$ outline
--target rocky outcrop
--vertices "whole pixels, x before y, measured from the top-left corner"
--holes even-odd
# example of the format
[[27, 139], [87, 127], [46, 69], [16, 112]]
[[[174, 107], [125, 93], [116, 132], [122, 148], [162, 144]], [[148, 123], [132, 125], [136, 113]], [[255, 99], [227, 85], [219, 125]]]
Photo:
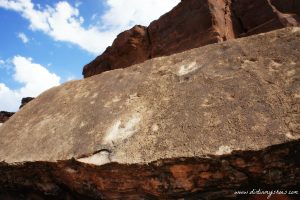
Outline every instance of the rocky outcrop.
[[[150, 41], [147, 35], [148, 35], [147, 28], [143, 26], [134, 26], [133, 28], [120, 34], [113, 43], [111, 47], [108, 47], [104, 53], [96, 59], [89, 65], [92, 67], [86, 67], [86, 73], [92, 75], [97, 74], [114, 69], [121, 68], [118, 66], [129, 66], [138, 63], [142, 62], [150, 58]], [[91, 66], [101, 66], [99, 69]]]
[[3, 123], [7, 121], [14, 113], [15, 112], [12, 112], [0, 111], [0, 123]]
[[26, 98], [22, 98], [20, 107], [18, 108], [20, 109], [26, 105], [28, 103], [34, 99], [33, 97], [24, 97]]
[[[5, 122], [16, 113], [14, 112], [1, 111], [0, 114], [0, 125], [1, 125]], [[20, 107], [18, 108], [20, 109], [35, 98], [31, 97], [24, 97], [26, 98], [22, 98]]]
[[261, 33], [289, 26], [300, 26], [300, 5], [299, 1], [293, 0], [287, 0], [283, 1], [279, 0], [183, 0], [180, 4], [157, 20], [151, 23], [148, 27], [136, 26], [131, 29], [120, 34], [110, 47], [107, 48], [105, 52], [90, 63], [85, 66], [83, 70], [84, 77], [89, 77], [107, 71], [120, 68], [125, 68], [134, 64], [140, 63], [151, 58], [169, 55], [190, 49], [235, 38]]
[[[15, 114], [13, 118], [0, 126], [0, 161], [0, 194], [6, 197], [17, 198], [16, 194], [50, 198], [52, 196], [73, 199], [117, 199], [121, 197], [131, 199], [176, 199], [180, 198], [195, 199], [236, 199], [234, 191], [253, 189], [296, 191], [300, 184], [299, 175], [299, 104], [300, 28], [288, 28], [268, 33], [207, 46], [167, 57], [156, 58], [128, 68], [107, 72], [84, 80], [68, 82], [45, 92]], [[253, 183], [260, 188], [253, 188]]]

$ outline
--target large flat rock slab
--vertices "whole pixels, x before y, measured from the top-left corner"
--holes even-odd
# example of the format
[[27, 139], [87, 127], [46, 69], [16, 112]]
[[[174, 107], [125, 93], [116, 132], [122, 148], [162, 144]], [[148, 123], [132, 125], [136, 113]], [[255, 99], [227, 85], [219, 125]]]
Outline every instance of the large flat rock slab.
[[83, 80], [70, 82], [48, 90], [29, 103], [0, 127], [0, 159], [8, 163], [28, 161], [52, 161], [69, 159], [73, 157], [81, 161], [98, 165], [113, 161], [121, 163], [145, 163], [164, 158], [203, 156], [209, 154], [225, 154], [235, 150], [258, 150], [268, 146], [294, 140], [299, 138], [300, 86], [299, 82], [300, 54], [300, 28], [295, 27], [203, 47], [167, 57], [161, 57], [124, 69], [109, 71]]

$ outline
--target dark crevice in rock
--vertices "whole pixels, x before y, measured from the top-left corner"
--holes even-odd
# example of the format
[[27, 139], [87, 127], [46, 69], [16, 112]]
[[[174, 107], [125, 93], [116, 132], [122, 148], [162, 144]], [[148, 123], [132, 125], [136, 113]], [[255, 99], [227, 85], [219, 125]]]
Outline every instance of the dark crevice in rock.
[[150, 34], [149, 29], [150, 28], [146, 27], [147, 39], [148, 39], [149, 47], [149, 52], [148, 59], [154, 58], [152, 56], [152, 43]]
[[84, 154], [80, 156], [79, 156], [75, 159], [79, 159], [88, 157], [101, 153], [105, 152], [106, 153], [110, 154], [113, 152], [111, 150], [107, 149], [102, 149], [98, 150], [88, 154]]
[[[247, 31], [247, 28], [245, 28], [242, 21], [240, 17], [238, 17], [236, 18], [239, 23], [240, 27], [243, 31], [243, 33], [247, 33], [248, 29]], [[233, 10], [233, 12], [234, 12], [234, 11]]]
[[232, 16], [231, 14], [232, 18], [232, 22], [238, 27], [234, 27], [235, 36], [237, 37], [241, 37], [239, 36], [246, 34], [248, 31], [249, 30], [245, 27], [241, 18], [237, 13], [234, 7], [233, 7], [235, 0], [232, 0], [231, 8]]

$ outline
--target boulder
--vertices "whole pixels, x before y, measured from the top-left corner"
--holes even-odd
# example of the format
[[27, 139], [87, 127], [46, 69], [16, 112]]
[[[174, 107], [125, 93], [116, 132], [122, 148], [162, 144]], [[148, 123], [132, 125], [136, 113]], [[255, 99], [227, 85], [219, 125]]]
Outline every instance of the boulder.
[[120, 68], [125, 68], [134, 64], [140, 63], [152, 58], [169, 55], [209, 44], [269, 31], [290, 26], [300, 26], [300, 2], [293, 0], [287, 0], [283, 1], [279, 0], [182, 0], [174, 9], [162, 16], [157, 20], [152, 22], [148, 27], [136, 26], [131, 29], [120, 34], [113, 43], [112, 46], [107, 48], [104, 53], [88, 64], [84, 66], [83, 73], [84, 77], [89, 77], [107, 71]]
[[20, 109], [26, 105], [28, 103], [34, 99], [33, 97], [24, 97], [26, 98], [22, 98], [20, 107], [18, 108]]
[[0, 161], [0, 194], [11, 197], [15, 194], [51, 196], [69, 195], [71, 199], [117, 199], [122, 197], [130, 199], [176, 199], [180, 198], [209, 199], [235, 199], [238, 195], [234, 191], [249, 189], [255, 184], [265, 190], [276, 189], [295, 191], [300, 185], [299, 177], [299, 115], [300, 28], [294, 27], [206, 46], [166, 57], [155, 58], [128, 68], [110, 71], [82, 80], [69, 82], [44, 92], [0, 127]]

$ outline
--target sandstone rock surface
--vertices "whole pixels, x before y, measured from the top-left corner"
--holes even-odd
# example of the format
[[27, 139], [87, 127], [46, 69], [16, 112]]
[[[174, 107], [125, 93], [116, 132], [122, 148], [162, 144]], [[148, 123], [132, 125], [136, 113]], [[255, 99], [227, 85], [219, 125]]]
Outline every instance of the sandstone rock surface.
[[220, 154], [229, 153], [233, 150], [257, 150], [265, 147], [299, 138], [299, 105], [300, 28], [289, 28], [274, 32], [203, 47], [167, 57], [156, 58], [130, 68], [111, 71], [83, 80], [69, 82], [61, 86], [48, 90], [22, 109], [0, 128], [0, 152], [0, 159], [10, 163], [41, 160], [52, 161], [69, 159], [73, 157], [87, 163], [102, 164], [107, 162], [134, 163], [149, 162], [163, 158], [202, 156], [208, 154]]
[[107, 71], [120, 68], [125, 68], [134, 64], [140, 63], [151, 58], [169, 55], [209, 44], [269, 31], [289, 26], [300, 26], [300, 3], [296, 0], [199, 0], [184, 0], [172, 10], [161, 17], [157, 20], [152, 22], [148, 27], [136, 26], [131, 29], [120, 34], [113, 43], [112, 46], [107, 48], [105, 52], [90, 63], [85, 66], [83, 70], [84, 77], [89, 77]]
[[[0, 127], [0, 199], [143, 199], [255, 199], [260, 197], [235, 194], [239, 190], [252, 190], [254, 185], [263, 190], [279, 189], [297, 192], [300, 185], [300, 142], [299, 137], [300, 85], [299, 81], [300, 57], [300, 28], [287, 28], [268, 33], [207, 46], [166, 57], [156, 58], [128, 68], [109, 71], [87, 79], [71, 82], [48, 90], [24, 107]], [[280, 196], [286, 199], [298, 199], [298, 194]]]

